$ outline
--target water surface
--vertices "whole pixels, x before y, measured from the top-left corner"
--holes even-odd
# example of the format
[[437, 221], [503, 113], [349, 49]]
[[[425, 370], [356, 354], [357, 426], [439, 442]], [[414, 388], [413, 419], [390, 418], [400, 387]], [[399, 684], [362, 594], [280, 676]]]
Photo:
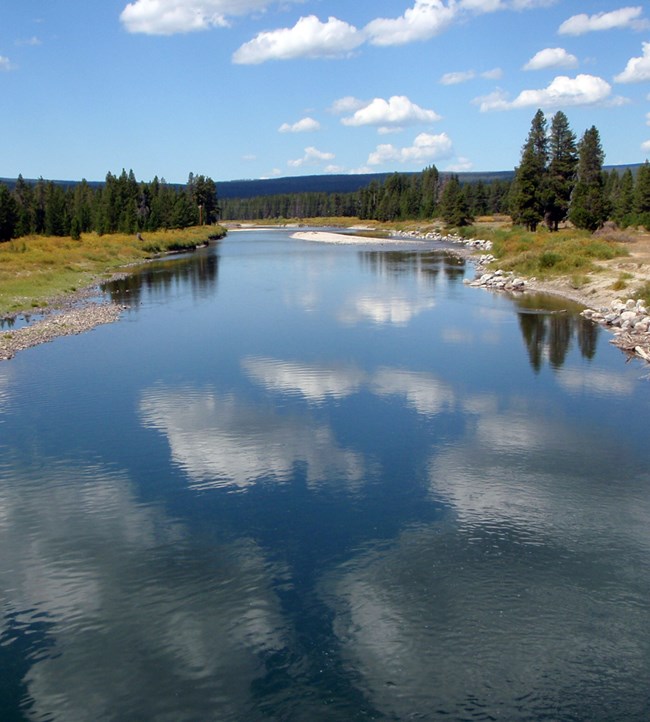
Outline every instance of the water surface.
[[462, 285], [473, 269], [439, 249], [335, 246], [297, 241], [286, 231], [238, 232], [206, 251], [149, 265], [140, 273], [105, 289], [128, 308], [121, 322], [23, 352], [0, 368], [0, 720], [87, 720], [647, 720], [650, 716], [650, 524], [649, 384], [642, 364], [627, 361], [599, 328], [582, 320], [571, 305], [556, 299], [499, 295]]

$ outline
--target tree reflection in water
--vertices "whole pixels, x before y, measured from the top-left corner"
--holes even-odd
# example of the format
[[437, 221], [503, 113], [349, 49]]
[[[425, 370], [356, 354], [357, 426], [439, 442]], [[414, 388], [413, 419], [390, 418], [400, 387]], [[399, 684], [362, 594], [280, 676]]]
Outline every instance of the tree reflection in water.
[[551, 300], [534, 296], [525, 296], [517, 302], [519, 324], [533, 369], [538, 373], [541, 369], [545, 358], [554, 370], [562, 367], [572, 343], [575, 338], [582, 356], [587, 359], [592, 359], [595, 354], [598, 337], [600, 331], [599, 327], [576, 313], [579, 307], [572, 303], [568, 304], [558, 299]]

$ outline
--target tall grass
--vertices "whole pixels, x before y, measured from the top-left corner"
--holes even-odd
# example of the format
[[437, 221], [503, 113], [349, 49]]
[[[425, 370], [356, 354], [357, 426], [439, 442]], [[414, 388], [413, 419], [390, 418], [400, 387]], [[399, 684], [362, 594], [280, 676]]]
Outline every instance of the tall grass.
[[488, 229], [482, 228], [470, 228], [468, 233], [493, 241], [493, 254], [497, 259], [499, 267], [523, 275], [543, 278], [580, 273], [597, 272], [599, 260], [609, 260], [618, 256], [628, 255], [628, 251], [616, 243], [593, 235], [586, 231], [571, 229], [564, 229], [554, 233], [544, 230], [530, 232], [520, 228], [504, 229]]
[[83, 234], [79, 242], [67, 237], [30, 236], [0, 244], [0, 315], [45, 305], [51, 298], [88, 285], [99, 279], [107, 277], [121, 268], [165, 252], [193, 249], [214, 237], [220, 237], [226, 232], [219, 227], [204, 226], [185, 229], [144, 233], [141, 241], [135, 235], [113, 234], [100, 236], [95, 233]]

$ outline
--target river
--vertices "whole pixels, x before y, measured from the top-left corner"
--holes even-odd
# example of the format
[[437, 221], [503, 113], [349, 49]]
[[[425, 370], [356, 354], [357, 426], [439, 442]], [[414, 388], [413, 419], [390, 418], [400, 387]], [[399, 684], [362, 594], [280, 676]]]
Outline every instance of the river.
[[295, 240], [289, 230], [234, 232], [210, 249], [153, 264], [102, 291], [128, 308], [119, 322], [22, 352], [0, 369], [0, 720], [158, 722], [422, 720], [638, 721], [650, 719], [650, 379], [640, 361], [627, 361], [603, 330], [580, 318], [577, 307], [556, 298], [497, 294], [462, 284], [474, 269], [439, 248], [329, 245]]

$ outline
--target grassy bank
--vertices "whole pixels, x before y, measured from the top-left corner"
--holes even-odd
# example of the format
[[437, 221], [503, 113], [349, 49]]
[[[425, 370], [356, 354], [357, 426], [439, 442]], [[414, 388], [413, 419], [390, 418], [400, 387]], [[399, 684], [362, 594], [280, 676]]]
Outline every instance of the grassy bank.
[[185, 229], [142, 233], [142, 241], [134, 235], [114, 234], [100, 236], [96, 234], [83, 234], [79, 242], [67, 237], [49, 237], [35, 236], [25, 237], [0, 244], [0, 316], [44, 306], [52, 298], [63, 294], [70, 293], [111, 275], [126, 266], [165, 253], [193, 249], [211, 239], [222, 237], [226, 230], [212, 225]]

